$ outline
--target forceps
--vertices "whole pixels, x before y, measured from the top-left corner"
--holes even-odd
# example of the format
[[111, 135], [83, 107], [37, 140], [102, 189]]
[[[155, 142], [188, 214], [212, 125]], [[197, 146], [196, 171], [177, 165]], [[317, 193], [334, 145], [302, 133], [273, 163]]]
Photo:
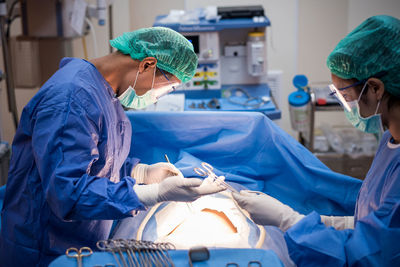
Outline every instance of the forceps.
[[77, 248], [71, 247], [66, 250], [66, 256], [72, 258], [76, 258], [77, 260], [78, 267], [82, 267], [82, 257], [87, 257], [91, 255], [92, 255], [93, 252], [92, 252], [91, 248], [87, 247], [83, 247], [78, 250]]
[[197, 167], [194, 168], [194, 171], [199, 175], [203, 177], [209, 176], [212, 177], [213, 181], [214, 181], [218, 180], [221, 184], [233, 192], [239, 193], [237, 190], [227, 183], [219, 178], [213, 171], [214, 168], [209, 164], [205, 162], [202, 162], [201, 164], [203, 168]]
[[115, 247], [116, 246], [111, 245], [111, 241], [107, 240], [99, 240], [96, 244], [96, 245], [99, 250], [106, 251], [110, 251], [112, 253], [115, 260], [118, 266], [119, 267], [121, 267], [121, 265], [115, 252], [114, 253]]

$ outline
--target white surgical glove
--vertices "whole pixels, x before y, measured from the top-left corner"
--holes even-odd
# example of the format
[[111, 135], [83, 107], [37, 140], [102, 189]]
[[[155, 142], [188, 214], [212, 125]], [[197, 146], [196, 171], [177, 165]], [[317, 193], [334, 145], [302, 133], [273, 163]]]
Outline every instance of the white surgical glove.
[[165, 162], [161, 162], [154, 164], [150, 165], [144, 164], [138, 164], [132, 169], [131, 176], [136, 179], [136, 184], [148, 184], [159, 183], [168, 177], [173, 176], [179, 176], [183, 179], [183, 176], [179, 169], [176, 168], [173, 164]]
[[254, 222], [260, 225], [271, 225], [279, 227], [283, 231], [285, 231], [304, 217], [304, 216], [293, 210], [293, 209], [274, 198], [266, 194], [259, 192], [254, 192], [241, 190], [240, 194], [233, 192], [232, 195], [240, 207], [247, 211]]
[[329, 216], [321, 215], [321, 220], [326, 226], [330, 227], [330, 226], [335, 228], [336, 230], [353, 229], [354, 229], [354, 216]]
[[167, 178], [158, 184], [140, 185], [135, 184], [133, 187], [140, 201], [146, 206], [151, 206], [159, 202], [168, 201], [172, 201], [191, 202], [197, 199], [202, 196], [219, 192], [225, 190], [226, 188], [218, 183], [203, 183], [203, 180], [195, 178], [184, 178], [180, 176], [173, 176]]

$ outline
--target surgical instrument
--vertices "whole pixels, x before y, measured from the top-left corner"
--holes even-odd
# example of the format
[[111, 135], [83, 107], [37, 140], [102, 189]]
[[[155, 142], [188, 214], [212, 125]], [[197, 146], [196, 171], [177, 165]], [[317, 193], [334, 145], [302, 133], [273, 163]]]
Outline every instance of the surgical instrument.
[[218, 99], [216, 98], [211, 99], [207, 104], [207, 108], [208, 107], [212, 109], [221, 109], [221, 105]]
[[[167, 251], [175, 248], [171, 243], [154, 243], [150, 241], [145, 241], [130, 239], [118, 239], [114, 240], [111, 239], [107, 240], [101, 240], [97, 242], [97, 246], [100, 250], [112, 252], [115, 260], [119, 267], [122, 267], [118, 258], [121, 258], [124, 266], [145, 266], [143, 267], [152, 266], [161, 267], [166, 266], [170, 266], [175, 267]], [[128, 257], [128, 262], [125, 261], [124, 251]], [[117, 251], [120, 257], [117, 257], [116, 253]]]
[[169, 159], [167, 155], [168, 154], [164, 154], [164, 156], [167, 162], [170, 163]]
[[198, 104], [198, 108], [201, 109], [206, 109], [205, 104], [205, 103], [203, 100], [202, 102]]
[[205, 162], [202, 162], [201, 164], [203, 168], [197, 167], [194, 168], [194, 171], [199, 175], [203, 177], [210, 176], [213, 180], [218, 182], [233, 192], [239, 193], [237, 190], [227, 183], [213, 172], [213, 170], [214, 168], [209, 164]]
[[87, 257], [93, 254], [93, 251], [88, 247], [83, 247], [78, 250], [77, 248], [71, 247], [66, 250], [66, 256], [70, 258], [76, 258], [78, 267], [82, 267], [82, 257]]
[[110, 251], [113, 255], [115, 260], [118, 265], [118, 267], [121, 267], [121, 265], [119, 261], [117, 256], [114, 251], [109, 245], [109, 241], [107, 240], [99, 240], [96, 244], [96, 245], [99, 250], [106, 251]]

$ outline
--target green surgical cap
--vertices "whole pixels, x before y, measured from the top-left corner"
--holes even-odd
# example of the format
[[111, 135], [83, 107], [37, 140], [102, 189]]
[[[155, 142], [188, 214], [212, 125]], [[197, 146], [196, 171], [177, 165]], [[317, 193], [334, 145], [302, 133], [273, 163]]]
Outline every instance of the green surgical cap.
[[142, 60], [147, 57], [153, 57], [157, 59], [157, 67], [158, 67], [176, 76], [182, 83], [189, 81], [194, 75], [196, 71], [198, 59], [194, 51], [193, 46], [183, 35], [171, 29], [163, 27], [153, 27], [149, 28], [144, 28], [131, 32], [127, 32], [120, 36], [110, 41], [111, 46], [115, 48], [124, 54], [130, 55], [133, 59]]
[[396, 97], [400, 97], [400, 20], [390, 16], [381, 15], [371, 17], [366, 20], [340, 41], [336, 47], [328, 57], [327, 62], [328, 67], [333, 74], [343, 79], [349, 79], [354, 78], [358, 80], [367, 79], [379, 73], [385, 73], [380, 78], [385, 86], [385, 90]]

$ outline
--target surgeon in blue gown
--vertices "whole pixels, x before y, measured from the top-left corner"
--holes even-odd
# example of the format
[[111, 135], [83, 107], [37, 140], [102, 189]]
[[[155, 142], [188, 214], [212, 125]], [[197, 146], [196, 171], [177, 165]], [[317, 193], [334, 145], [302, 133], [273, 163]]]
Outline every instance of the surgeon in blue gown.
[[74, 58], [66, 58], [61, 61], [60, 68], [42, 87], [24, 109], [12, 146], [12, 155], [4, 203], [1, 215], [0, 266], [46, 266], [54, 258], [64, 253], [67, 248], [87, 246], [94, 248], [97, 241], [108, 238], [114, 220], [132, 216], [138, 211], [162, 201], [192, 201], [203, 195], [218, 192], [225, 189], [218, 185], [203, 185], [201, 180], [184, 178], [180, 171], [171, 164], [161, 163], [150, 165], [139, 163], [138, 159], [127, 157], [130, 150], [132, 127], [122, 107], [140, 109], [156, 102], [159, 97], [172, 91], [175, 86], [192, 78], [197, 68], [197, 57], [190, 42], [180, 34], [167, 28], [154, 27], [123, 34], [110, 42], [118, 51], [90, 61]]
[[[328, 58], [327, 63], [332, 75], [331, 91], [343, 105], [347, 119], [359, 130], [374, 134], [381, 140], [372, 165], [360, 189], [355, 207], [354, 216], [323, 216], [314, 211], [307, 215], [300, 214], [278, 200], [268, 195], [242, 191], [233, 195], [240, 206], [248, 211], [256, 223], [276, 226], [285, 232], [285, 238], [291, 259], [299, 266], [400, 266], [400, 99], [400, 19], [382, 15], [369, 18], [341, 40]], [[383, 128], [389, 129], [383, 134]]]

